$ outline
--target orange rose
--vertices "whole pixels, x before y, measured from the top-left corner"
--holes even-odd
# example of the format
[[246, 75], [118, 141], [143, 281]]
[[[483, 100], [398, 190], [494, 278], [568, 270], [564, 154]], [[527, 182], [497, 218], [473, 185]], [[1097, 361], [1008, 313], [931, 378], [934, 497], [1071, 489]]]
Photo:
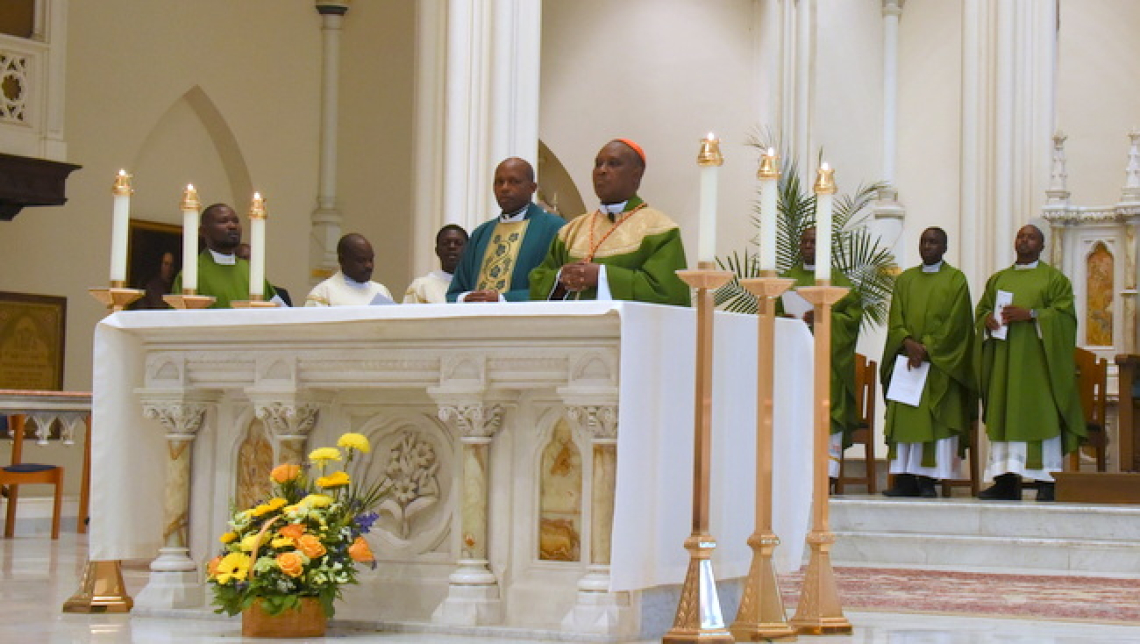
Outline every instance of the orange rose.
[[214, 578], [216, 574], [218, 566], [221, 561], [222, 557], [221, 556], [217, 556], [210, 560], [207, 564], [206, 568], [207, 572], [209, 578]]
[[295, 540], [299, 539], [305, 532], [305, 527], [301, 524], [290, 524], [278, 530], [278, 534], [283, 537], [287, 537]]
[[286, 463], [277, 466], [271, 471], [270, 476], [272, 481], [279, 484], [283, 484], [297, 478], [300, 472], [300, 466], [295, 464]]
[[280, 554], [276, 557], [276, 562], [283, 573], [290, 577], [297, 578], [303, 573], [303, 561], [300, 555], [294, 551]]
[[310, 534], [305, 534], [296, 539], [297, 547], [303, 554], [311, 559], [314, 559], [322, 556], [326, 553], [326, 549], [317, 536]]
[[353, 561], [360, 563], [372, 563], [375, 558], [366, 540], [361, 536], [357, 536], [352, 545], [348, 548], [348, 552]]

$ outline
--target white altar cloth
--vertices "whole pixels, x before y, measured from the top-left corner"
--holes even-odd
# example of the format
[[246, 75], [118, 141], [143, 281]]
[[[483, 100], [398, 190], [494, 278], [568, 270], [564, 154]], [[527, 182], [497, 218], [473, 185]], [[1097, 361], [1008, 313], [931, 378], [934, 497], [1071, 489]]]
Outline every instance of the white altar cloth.
[[[505, 324], [545, 316], [618, 317], [620, 325], [618, 459], [611, 560], [611, 589], [620, 592], [682, 582], [689, 559], [681, 544], [691, 531], [695, 329], [695, 312], [691, 309], [626, 302], [534, 302], [472, 305], [446, 304], [413, 306], [126, 312], [109, 316], [96, 327], [94, 350], [92, 464], [91, 560], [146, 559], [155, 557], [161, 544], [166, 447], [164, 433], [156, 422], [144, 419], [136, 389], [143, 385], [148, 344], [195, 341], [210, 347], [233, 345], [236, 351], [243, 340], [317, 343], [363, 332], [378, 338], [411, 321], [493, 317]], [[754, 526], [756, 318], [717, 312], [715, 334], [711, 531], [719, 544], [713, 560], [718, 579], [746, 576], [752, 552], [745, 543]], [[777, 365], [774, 527], [782, 541], [774, 560], [781, 573], [800, 568], [810, 511], [812, 339], [799, 321], [780, 319], [777, 328]], [[540, 338], [543, 324], [526, 324]], [[196, 561], [211, 553], [193, 552]]]

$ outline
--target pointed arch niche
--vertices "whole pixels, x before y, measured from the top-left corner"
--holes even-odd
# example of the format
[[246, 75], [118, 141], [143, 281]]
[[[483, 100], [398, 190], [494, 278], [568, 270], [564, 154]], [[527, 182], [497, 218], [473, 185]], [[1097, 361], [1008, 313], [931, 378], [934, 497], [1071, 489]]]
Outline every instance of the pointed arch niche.
[[192, 182], [198, 190], [204, 205], [217, 202], [244, 203], [252, 192], [252, 183], [249, 170], [237, 140], [224, 116], [213, 101], [200, 86], [195, 85], [172, 103], [146, 136], [132, 167], [136, 192], [132, 199], [132, 214], [139, 219], [181, 226], [181, 217], [177, 206], [185, 185]]

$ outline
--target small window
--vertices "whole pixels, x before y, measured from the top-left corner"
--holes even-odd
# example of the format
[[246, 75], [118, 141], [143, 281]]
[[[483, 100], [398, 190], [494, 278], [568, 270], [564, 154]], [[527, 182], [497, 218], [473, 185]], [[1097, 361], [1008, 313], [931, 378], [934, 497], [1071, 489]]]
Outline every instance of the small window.
[[23, 38], [31, 38], [34, 33], [35, 21], [35, 0], [3, 0], [0, 4], [0, 33]]

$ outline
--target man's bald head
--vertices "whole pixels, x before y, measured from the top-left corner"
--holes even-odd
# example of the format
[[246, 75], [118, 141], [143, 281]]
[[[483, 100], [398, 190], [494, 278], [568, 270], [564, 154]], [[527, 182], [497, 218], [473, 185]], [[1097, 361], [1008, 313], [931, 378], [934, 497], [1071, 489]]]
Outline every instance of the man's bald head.
[[532, 196], [537, 188], [534, 170], [530, 163], [518, 157], [511, 157], [501, 162], [494, 171], [493, 188], [497, 203], [504, 214], [514, 214], [527, 207], [531, 202]]
[[363, 283], [370, 281], [374, 266], [374, 252], [372, 246], [364, 236], [356, 233], [345, 234], [338, 242], [337, 247], [338, 262], [344, 275], [357, 282]]

